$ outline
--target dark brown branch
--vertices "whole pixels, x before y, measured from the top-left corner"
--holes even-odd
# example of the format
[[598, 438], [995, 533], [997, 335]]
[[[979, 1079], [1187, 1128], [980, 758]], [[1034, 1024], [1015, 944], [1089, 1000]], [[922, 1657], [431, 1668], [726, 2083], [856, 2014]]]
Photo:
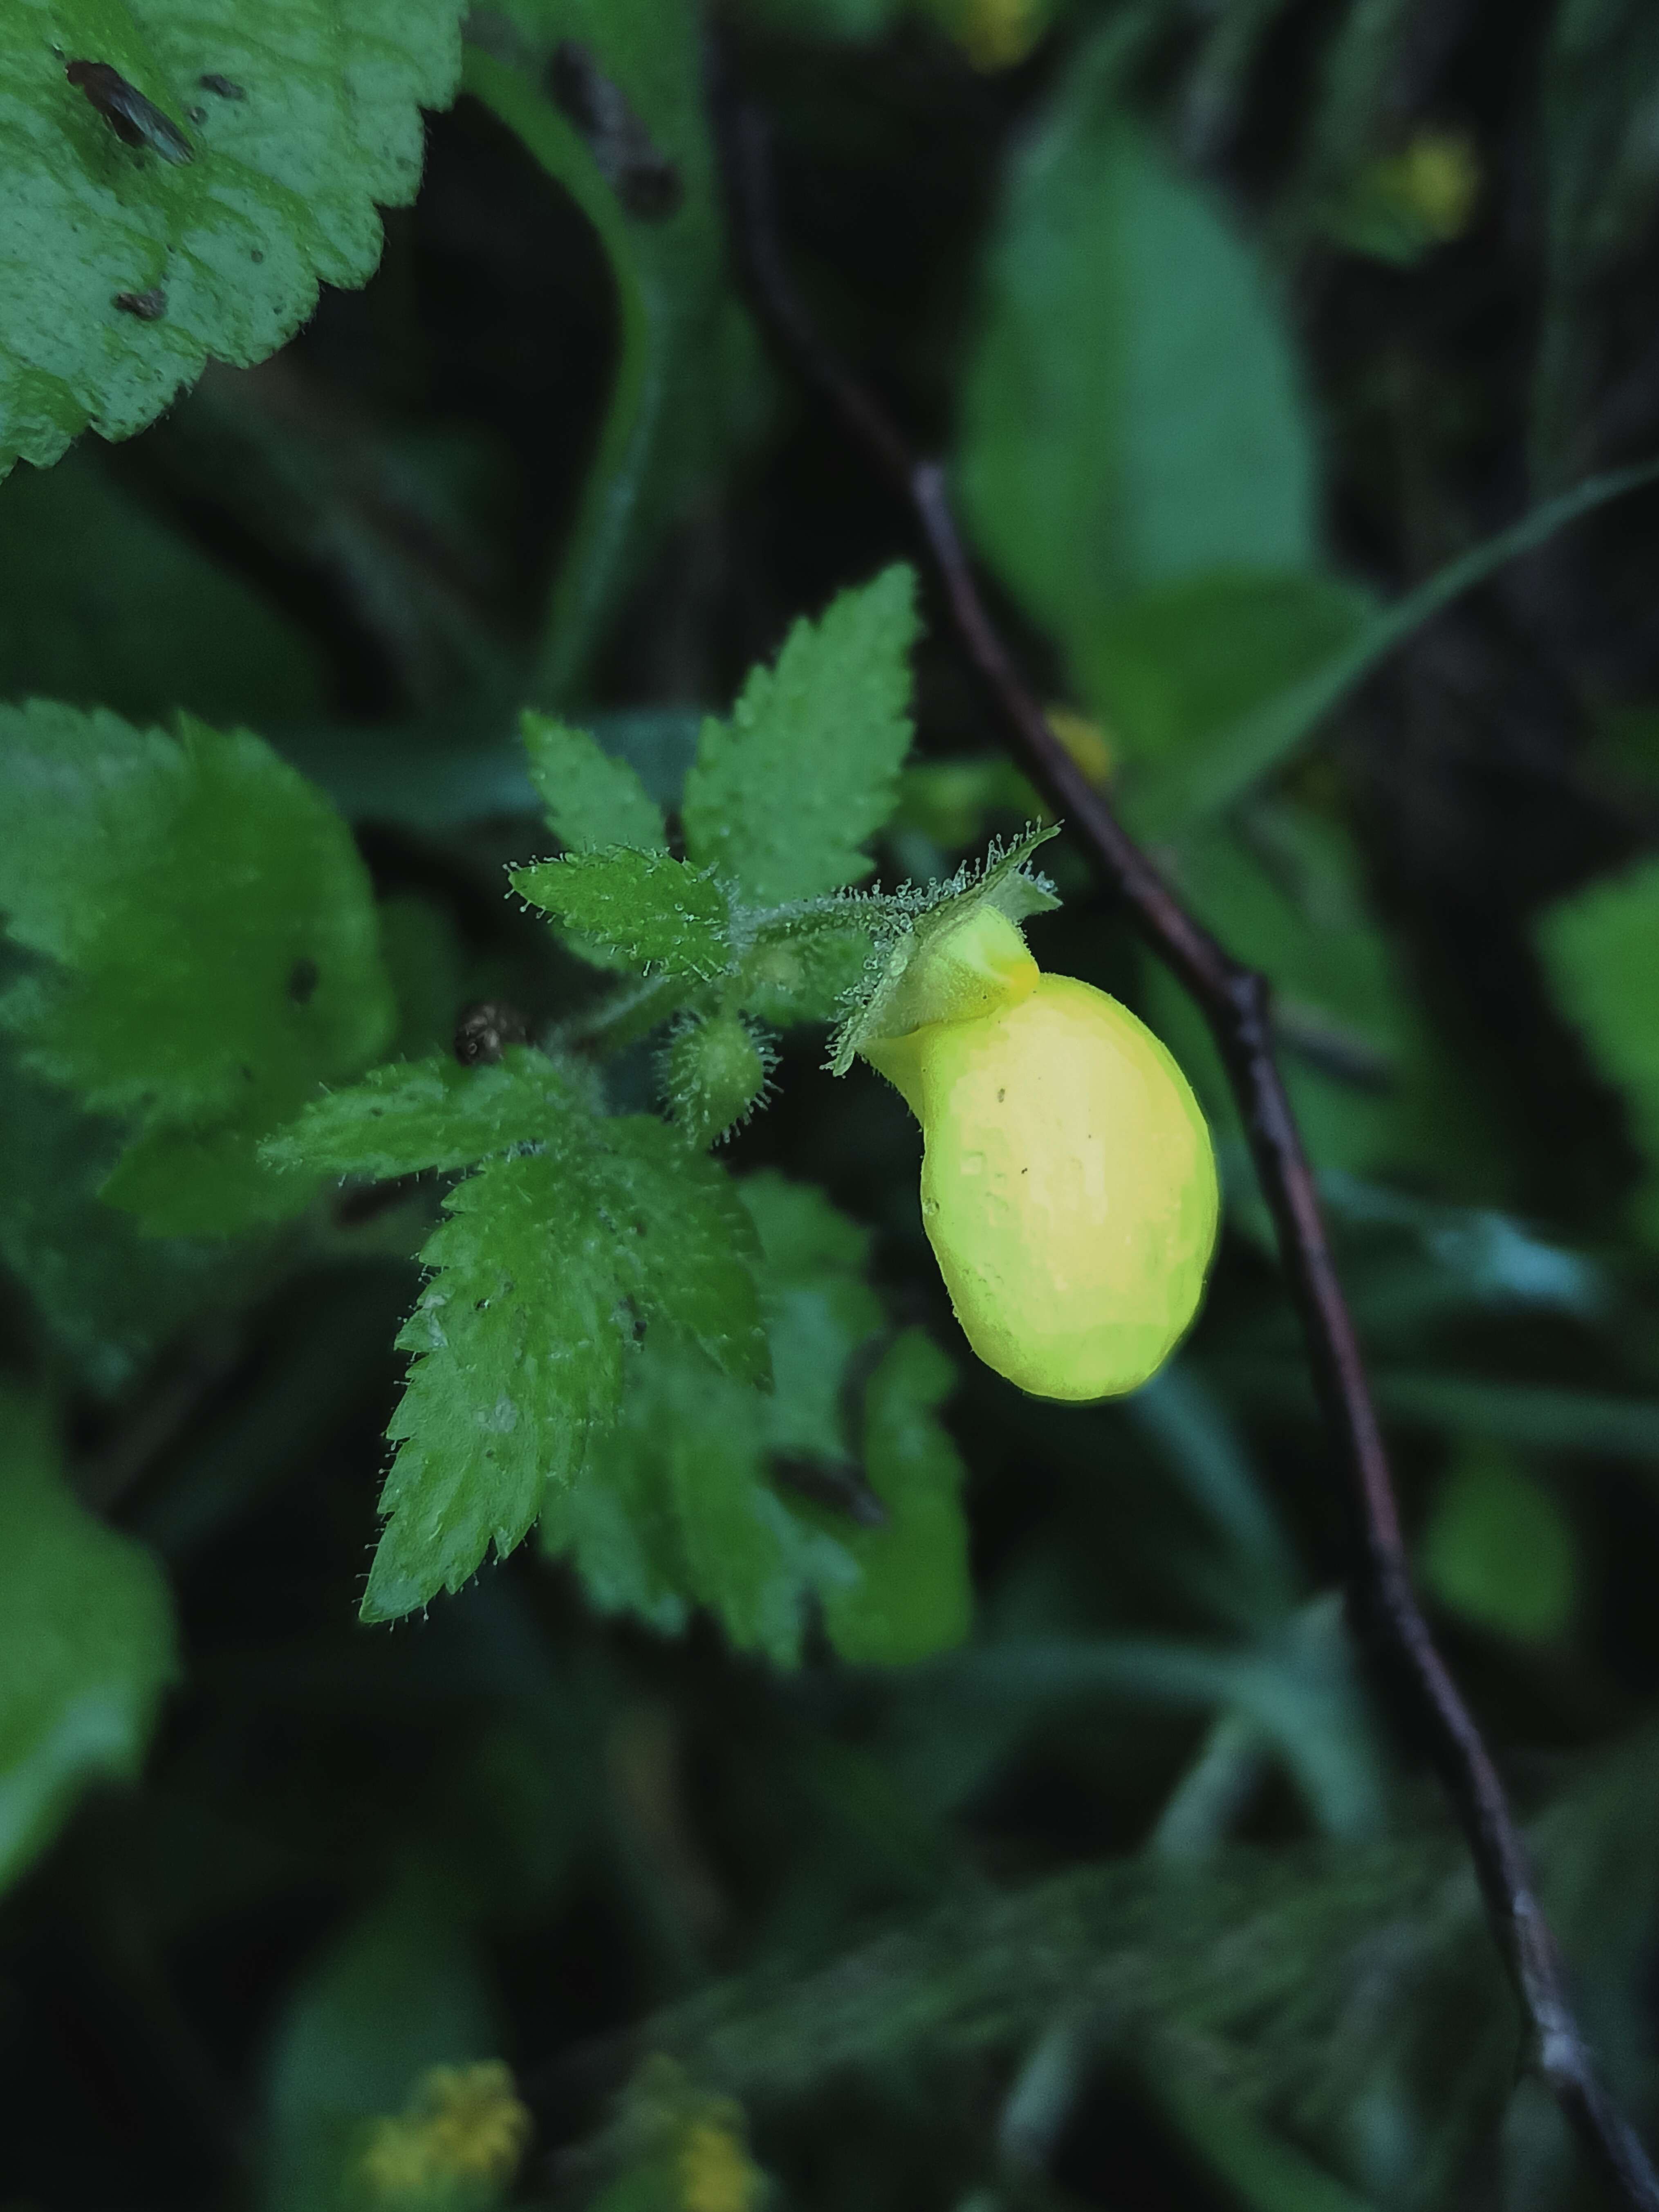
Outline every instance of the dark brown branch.
[[1063, 747], [1010, 656], [981, 594], [937, 465], [915, 455], [878, 400], [824, 343], [804, 307], [787, 270], [775, 218], [764, 125], [719, 86], [715, 96], [735, 240], [751, 297], [777, 349], [909, 510], [956, 635], [1020, 761], [1058, 809], [1151, 950], [1176, 973], [1201, 1009], [1225, 1062], [1303, 1326], [1309, 1359], [1355, 1528], [1350, 1597], [1376, 1647], [1395, 1665], [1420, 1711], [1435, 1759], [1467, 1838], [1492, 1929], [1525, 2020], [1534, 2065], [1572, 2125], [1613, 2202], [1640, 2212], [1659, 2212], [1659, 2184], [1640, 2141], [1601, 2086], [1568, 1998], [1562, 1966], [1500, 1777], [1473, 1717], [1437, 1649], [1413, 1589], [1384, 1446], [1356, 1337], [1338, 1279], [1309, 1164], [1273, 1055], [1266, 980], [1233, 960], [1183, 907]]

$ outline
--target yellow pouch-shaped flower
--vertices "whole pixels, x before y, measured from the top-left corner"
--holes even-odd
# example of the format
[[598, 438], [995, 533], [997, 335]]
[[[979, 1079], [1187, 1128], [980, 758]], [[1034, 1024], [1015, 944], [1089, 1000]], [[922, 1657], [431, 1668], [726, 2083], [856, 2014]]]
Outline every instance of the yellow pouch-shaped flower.
[[905, 977], [911, 1010], [944, 1008], [955, 1016], [863, 1042], [859, 1048], [905, 1095], [925, 1133], [921, 1194], [924, 1223], [964, 1333], [979, 1358], [1029, 1393], [1082, 1401], [1133, 1390], [1157, 1371], [1194, 1318], [1215, 1241], [1219, 1200], [1212, 1150], [1203, 1117], [1186, 1079], [1163, 1044], [1123, 1006], [1085, 982], [1040, 972], [1012, 921], [982, 907], [927, 954], [927, 972]]

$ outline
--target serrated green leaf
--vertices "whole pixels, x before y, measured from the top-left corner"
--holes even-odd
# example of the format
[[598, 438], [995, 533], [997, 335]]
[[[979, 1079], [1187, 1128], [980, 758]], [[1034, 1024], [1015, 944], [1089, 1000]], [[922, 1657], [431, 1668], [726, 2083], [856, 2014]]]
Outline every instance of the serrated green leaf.
[[881, 1302], [861, 1277], [870, 1237], [838, 1212], [818, 1189], [769, 1171], [746, 1178], [738, 1188], [760, 1237], [763, 1253], [762, 1298], [772, 1354], [775, 1391], [763, 1415], [764, 1442], [775, 1453], [834, 1464], [855, 1457], [859, 1443], [843, 1404], [844, 1384], [851, 1356], [883, 1327]]
[[632, 1611], [662, 1632], [676, 1632], [699, 1605], [714, 1613], [735, 1649], [759, 1650], [779, 1666], [793, 1666], [800, 1657], [805, 1599], [813, 1589], [857, 1573], [832, 1533], [817, 1531], [777, 1494], [767, 1479], [760, 1397], [720, 1376], [690, 1347], [668, 1340], [647, 1345], [629, 1380], [622, 1418], [572, 1489], [550, 1502], [541, 1535], [550, 1556], [570, 1555], [592, 1602], [603, 1611]]
[[528, 1046], [508, 1046], [498, 1064], [466, 1067], [447, 1055], [374, 1068], [360, 1085], [313, 1100], [291, 1127], [266, 1140], [262, 1155], [271, 1167], [331, 1176], [362, 1175], [380, 1178], [469, 1167], [495, 1153], [557, 1139], [573, 1116], [588, 1116], [592, 1106], [569, 1073]]
[[99, 1111], [130, 1115], [140, 1124], [127, 1194], [160, 1233], [216, 1233], [304, 1206], [307, 1194], [265, 1182], [256, 1157], [258, 1137], [293, 1113], [319, 1083], [355, 1074], [387, 1041], [395, 1020], [368, 876], [343, 825], [318, 793], [250, 732], [222, 734], [182, 717], [178, 737], [39, 702], [0, 712], [0, 902], [11, 942], [40, 958], [0, 999], [0, 1023], [17, 1036], [25, 1061]]
[[528, 710], [522, 718], [521, 729], [531, 777], [546, 810], [549, 824], [568, 850], [580, 854], [622, 846], [648, 851], [665, 851], [666, 839], [662, 813], [630, 763], [604, 751], [590, 734]]
[[[413, 200], [423, 153], [421, 109], [453, 98], [459, 71], [459, 0], [286, 0], [276, 24], [222, 0], [204, 7], [163, 0], [18, 0], [0, 19], [0, 178], [10, 217], [6, 330], [0, 338], [0, 475], [19, 457], [46, 466], [86, 427], [121, 439], [153, 420], [211, 358], [247, 365], [277, 349], [312, 313], [319, 284], [361, 285], [374, 270], [382, 244], [376, 206]], [[123, 143], [108, 118], [65, 74], [76, 58], [108, 64], [161, 113], [185, 159]]]
[[[762, 1239], [761, 1288], [777, 1389], [769, 1401], [722, 1377], [675, 1334], [651, 1338], [629, 1376], [619, 1424], [544, 1515], [541, 1539], [550, 1555], [568, 1556], [600, 1610], [633, 1612], [665, 1633], [679, 1630], [696, 1606], [714, 1613], [736, 1649], [759, 1650], [781, 1667], [798, 1663], [809, 1600], [820, 1596], [831, 1638], [849, 1658], [897, 1665], [960, 1640], [970, 1613], [965, 1533], [957, 1498], [962, 1469], [930, 1410], [950, 1385], [949, 1363], [917, 1332], [899, 1340], [870, 1382], [862, 1438], [857, 1435], [856, 1356], [881, 1323], [881, 1305], [859, 1274], [868, 1239], [817, 1190], [765, 1172], [740, 1186]], [[768, 1461], [847, 1468], [862, 1448], [870, 1484], [890, 1516], [873, 1528], [774, 1484]]]
[[223, 735], [186, 718], [177, 739], [158, 730], [138, 731], [112, 716], [38, 702], [0, 712], [0, 897], [11, 942], [57, 964], [13, 987], [3, 1001], [6, 1024], [23, 1037], [29, 1059], [97, 1109], [198, 1119], [235, 1111], [273, 1080], [268, 1070], [301, 1055], [325, 1067], [374, 1049], [385, 1022], [366, 878], [345, 832], [326, 805], [266, 746], [246, 732]]
[[493, 1161], [452, 1191], [446, 1202], [449, 1217], [422, 1252], [434, 1274], [397, 1342], [415, 1358], [387, 1434], [399, 1448], [380, 1502], [386, 1519], [362, 1607], [366, 1620], [392, 1620], [424, 1603], [441, 1589], [459, 1589], [491, 1547], [503, 1558], [520, 1542], [542, 1509], [544, 1490], [568, 1483], [580, 1467], [591, 1431], [613, 1421], [621, 1399], [624, 1339], [620, 1286], [568, 1158], [548, 1153]]
[[[686, 1409], [668, 1372], [675, 1362], [659, 1343], [647, 1346], [631, 1376], [618, 1424], [594, 1449], [581, 1478], [544, 1500], [538, 1540], [549, 1559], [569, 1559], [592, 1604], [603, 1613], [631, 1613], [660, 1634], [674, 1635], [684, 1629], [696, 1601], [680, 1538], [675, 1486], [665, 1477], [664, 1454], [689, 1446]], [[753, 1462], [754, 1401], [709, 1376], [702, 1394], [719, 1407], [720, 1418], [709, 1425], [722, 1449], [738, 1468]]]
[[434, 1273], [398, 1343], [416, 1356], [389, 1434], [400, 1446], [380, 1502], [388, 1517], [363, 1603], [365, 1619], [392, 1620], [469, 1578], [492, 1543], [500, 1557], [516, 1547], [550, 1498], [579, 1474], [592, 1438], [610, 1429], [620, 1407], [624, 1366], [638, 1323], [665, 1323], [684, 1334], [719, 1370], [754, 1386], [770, 1379], [752, 1269], [754, 1235], [729, 1179], [664, 1123], [642, 1116], [564, 1127], [549, 1151], [491, 1161], [448, 1195], [447, 1219], [422, 1254]]
[[1085, 51], [1017, 164], [991, 249], [985, 325], [966, 387], [959, 483], [974, 532], [1030, 613], [1080, 657], [1102, 613], [1133, 591], [1219, 570], [1304, 571], [1315, 564], [1315, 461], [1291, 350], [1252, 256], [1206, 193], [1176, 174], [1115, 104], [1116, 57], [1109, 32]]
[[753, 1269], [760, 1254], [754, 1228], [733, 1182], [722, 1168], [687, 1145], [678, 1131], [651, 1115], [631, 1115], [601, 1124], [605, 1148], [592, 1168], [599, 1218], [619, 1238], [623, 1272], [645, 1313], [660, 1316], [689, 1338], [721, 1372], [758, 1389], [771, 1389], [771, 1368]]
[[871, 1379], [866, 1399], [864, 1452], [866, 1479], [890, 1516], [883, 1529], [855, 1528], [841, 1539], [860, 1570], [859, 1580], [824, 1589], [823, 1604], [826, 1631], [841, 1656], [854, 1663], [899, 1667], [953, 1647], [963, 1641], [971, 1626], [973, 1598], [965, 1526], [959, 1499], [965, 1469], [936, 1412], [954, 1385], [954, 1372], [945, 1355], [919, 1329], [901, 1335]]
[[842, 592], [817, 624], [803, 620], [793, 627], [774, 666], [752, 672], [728, 722], [707, 720], [686, 784], [683, 813], [688, 854], [737, 884], [746, 900], [763, 906], [811, 898], [864, 879], [872, 868], [862, 845], [887, 820], [897, 801], [899, 774], [910, 744], [908, 652], [916, 635], [914, 572], [896, 566], [861, 588]]
[[1638, 1219], [1648, 1239], [1659, 1243], [1659, 860], [1652, 860], [1611, 880], [1599, 883], [1550, 908], [1539, 925], [1538, 941], [1559, 1004], [1583, 1035], [1600, 1068], [1625, 1096], [1634, 1135], [1648, 1161], [1649, 1175], [1638, 1202]]
[[162, 1694], [177, 1667], [171, 1606], [164, 1578], [141, 1547], [100, 1524], [81, 1507], [62, 1479], [54, 1441], [45, 1410], [0, 1394], [0, 1889], [9, 1884], [48, 1842], [86, 1786], [100, 1779], [137, 1777]]
[[512, 870], [509, 879], [520, 895], [586, 938], [635, 966], [705, 979], [723, 972], [731, 963], [730, 908], [726, 895], [713, 876], [663, 853], [643, 853], [621, 848], [611, 851], [573, 855]]
[[783, 1502], [766, 1478], [759, 1395], [732, 1384], [685, 1345], [649, 1342], [630, 1379], [622, 1420], [573, 1488], [550, 1505], [541, 1535], [551, 1555], [570, 1555], [589, 1596], [603, 1613], [634, 1613], [667, 1636], [683, 1628], [696, 1605], [710, 1609], [737, 1650], [760, 1650], [776, 1666], [794, 1666], [801, 1654], [803, 1603], [814, 1585], [857, 1573], [831, 1535], [819, 1535]]

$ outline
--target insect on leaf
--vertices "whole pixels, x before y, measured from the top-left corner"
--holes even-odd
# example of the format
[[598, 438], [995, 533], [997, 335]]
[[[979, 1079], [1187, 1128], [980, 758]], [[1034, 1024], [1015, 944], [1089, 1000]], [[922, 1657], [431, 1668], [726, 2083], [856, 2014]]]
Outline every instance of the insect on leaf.
[[193, 160], [193, 150], [187, 138], [167, 114], [136, 88], [110, 64], [78, 59], [69, 62], [64, 73], [69, 82], [81, 89], [94, 109], [101, 114], [124, 143], [132, 147], [146, 147], [175, 166]]

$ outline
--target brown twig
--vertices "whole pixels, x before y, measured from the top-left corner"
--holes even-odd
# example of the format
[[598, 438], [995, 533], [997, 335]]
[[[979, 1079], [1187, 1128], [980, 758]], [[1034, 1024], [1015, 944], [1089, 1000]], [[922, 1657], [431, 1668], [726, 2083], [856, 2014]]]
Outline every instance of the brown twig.
[[1602, 2087], [1567, 1996], [1563, 1967], [1499, 1775], [1470, 1711], [1436, 1647], [1413, 1590], [1382, 1434], [1317, 1200], [1315, 1182], [1273, 1055], [1267, 981], [1233, 959], [1183, 907], [1063, 747], [1010, 656], [982, 599], [937, 464], [916, 456], [878, 400], [824, 343], [799, 297], [786, 264], [774, 207], [768, 146], [762, 120], [717, 84], [714, 95], [735, 241], [752, 299], [774, 344], [909, 510], [958, 641], [1023, 763], [1058, 809], [1149, 947], [1180, 979], [1204, 1013], [1226, 1066], [1304, 1332], [1308, 1356], [1356, 1529], [1350, 1596], [1379, 1649], [1395, 1662], [1420, 1709], [1435, 1760], [1462, 1826], [1492, 1924], [1526, 2023], [1533, 2063], [1571, 2123], [1613, 2202], [1639, 2212], [1659, 2212], [1659, 2183], [1640, 2141]]

